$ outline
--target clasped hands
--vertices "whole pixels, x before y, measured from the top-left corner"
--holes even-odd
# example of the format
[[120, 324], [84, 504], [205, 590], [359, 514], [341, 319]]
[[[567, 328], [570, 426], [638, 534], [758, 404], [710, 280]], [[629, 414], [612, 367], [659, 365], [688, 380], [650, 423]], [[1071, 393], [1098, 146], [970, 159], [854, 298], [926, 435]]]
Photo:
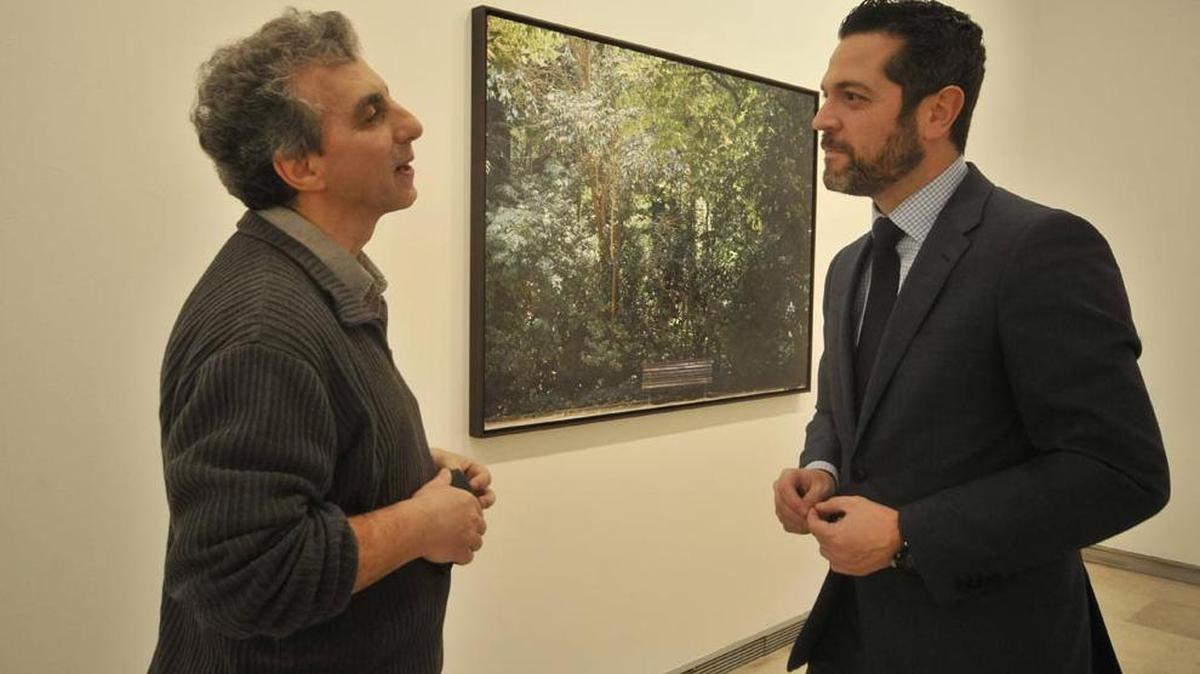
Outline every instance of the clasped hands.
[[478, 463], [466, 457], [438, 448], [431, 448], [430, 452], [436, 466], [440, 469], [456, 469], [462, 471], [468, 479], [471, 489], [477, 494], [481, 508], [486, 509], [492, 506], [496, 500], [496, 496], [490, 487], [492, 479], [490, 472], [484, 464]]
[[818, 540], [821, 555], [828, 560], [832, 571], [851, 576], [865, 576], [888, 567], [901, 545], [898, 511], [858, 496], [830, 497], [834, 490], [834, 478], [825, 470], [788, 468], [782, 471], [774, 486], [775, 508], [777, 517], [787, 532], [798, 534], [811, 534]]
[[[430, 449], [435, 464], [440, 470], [435, 478], [421, 488], [414, 496], [414, 501], [421, 503], [425, 513], [425, 519], [431, 530], [426, 558], [437, 563], [453, 562], [459, 564], [468, 564], [483, 545], [483, 536], [488, 528], [482, 511], [495, 503], [497, 497], [491, 487], [492, 477], [487, 467], [460, 455], [436, 448]], [[453, 487], [450, 470], [461, 470], [468, 479], [471, 492]]]

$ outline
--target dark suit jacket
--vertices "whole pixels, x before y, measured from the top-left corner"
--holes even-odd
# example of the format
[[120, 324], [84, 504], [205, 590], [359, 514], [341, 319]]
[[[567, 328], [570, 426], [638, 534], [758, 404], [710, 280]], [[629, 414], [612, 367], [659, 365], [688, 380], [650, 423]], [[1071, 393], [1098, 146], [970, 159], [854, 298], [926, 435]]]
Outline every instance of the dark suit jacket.
[[1044, 672], [1058, 674], [1119, 671], [1078, 550], [1133, 526], [1164, 507], [1170, 489], [1160, 433], [1136, 360], [1140, 352], [1124, 286], [1110, 248], [1095, 228], [1076, 216], [1029, 202], [991, 184], [973, 165], [926, 239], [898, 296], [858, 418], [854, 400], [854, 295], [868, 246], [866, 235], [840, 251], [829, 267], [823, 308], [825, 351], [820, 361], [816, 412], [808, 427], [801, 465], [820, 459], [840, 467], [839, 495], [860, 495], [899, 510], [902, 535], [909, 542], [916, 571], [884, 570], [856, 580], [830, 572], [791, 654], [789, 670], [811, 660], [837, 659], [829, 627], [855, 601], [864, 671], [898, 673]]

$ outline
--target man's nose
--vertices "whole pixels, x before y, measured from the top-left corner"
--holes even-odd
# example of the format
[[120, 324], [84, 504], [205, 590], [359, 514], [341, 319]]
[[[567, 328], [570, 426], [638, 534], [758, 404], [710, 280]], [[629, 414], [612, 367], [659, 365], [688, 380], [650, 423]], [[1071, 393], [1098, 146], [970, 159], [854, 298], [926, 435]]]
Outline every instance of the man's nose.
[[827, 104], [821, 104], [811, 122], [811, 127], [817, 131], [828, 131], [834, 127], [834, 122], [833, 115], [828, 111]]
[[416, 116], [403, 107], [397, 106], [399, 114], [396, 117], [398, 121], [395, 130], [395, 134], [397, 141], [402, 143], [411, 142], [419, 138], [423, 133], [423, 126]]

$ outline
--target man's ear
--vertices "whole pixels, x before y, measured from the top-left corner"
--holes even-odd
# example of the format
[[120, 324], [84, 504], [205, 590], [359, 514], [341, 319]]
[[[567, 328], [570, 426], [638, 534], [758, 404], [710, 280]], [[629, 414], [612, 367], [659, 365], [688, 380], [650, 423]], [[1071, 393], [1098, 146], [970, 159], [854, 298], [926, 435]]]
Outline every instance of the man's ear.
[[275, 151], [273, 158], [273, 165], [276, 172], [284, 182], [299, 192], [307, 192], [318, 191], [324, 188], [325, 183], [321, 167], [320, 156], [314, 153], [307, 153], [292, 157], [284, 155], [281, 151]]
[[928, 96], [922, 101], [919, 107], [918, 119], [920, 127], [920, 133], [923, 138], [931, 141], [949, 137], [954, 123], [962, 112], [965, 100], [965, 93], [958, 85], [948, 85], [935, 93]]

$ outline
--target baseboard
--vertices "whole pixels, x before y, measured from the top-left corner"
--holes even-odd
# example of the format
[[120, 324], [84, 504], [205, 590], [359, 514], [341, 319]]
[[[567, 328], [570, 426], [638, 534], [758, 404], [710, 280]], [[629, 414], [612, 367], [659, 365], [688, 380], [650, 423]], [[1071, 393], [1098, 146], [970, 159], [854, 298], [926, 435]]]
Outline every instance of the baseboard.
[[791, 644], [799, 633], [807, 617], [807, 613], [794, 619], [789, 620], [733, 644], [698, 660], [671, 671], [666, 674], [724, 674], [772, 653], [784, 646]]
[[[666, 674], [724, 674], [772, 653], [782, 647], [792, 643], [802, 628], [807, 617], [807, 613], [796, 618], [779, 624], [686, 665], [672, 670]], [[1200, 586], [1200, 567], [1178, 562], [1101, 546], [1092, 546], [1081, 551], [1085, 561]]]
[[1081, 551], [1086, 562], [1118, 568], [1148, 575], [1196, 585], [1200, 585], [1200, 567], [1188, 564], [1115, 549], [1102, 546], [1092, 546]]

